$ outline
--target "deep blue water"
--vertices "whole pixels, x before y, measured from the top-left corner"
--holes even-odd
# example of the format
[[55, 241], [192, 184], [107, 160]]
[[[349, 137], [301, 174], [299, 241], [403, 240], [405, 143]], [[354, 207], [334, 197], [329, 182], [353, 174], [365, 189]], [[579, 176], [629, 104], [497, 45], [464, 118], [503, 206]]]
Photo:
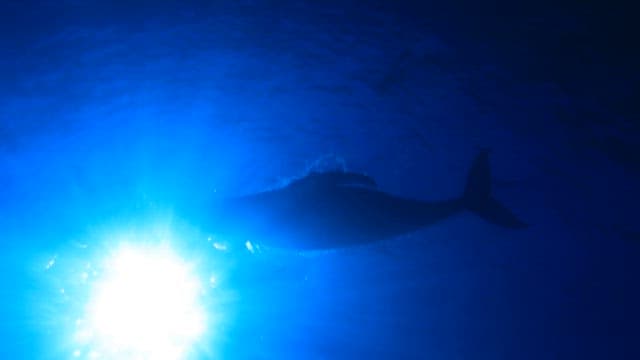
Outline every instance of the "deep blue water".
[[[210, 326], [189, 355], [193, 358], [254, 359], [634, 359], [638, 357], [640, 227], [637, 223], [640, 169], [640, 126], [637, 103], [640, 55], [634, 40], [633, 13], [621, 4], [535, 2], [523, 3], [339, 1], [113, 2], [62, 1], [4, 2], [0, 7], [0, 359], [57, 359], [88, 358], [91, 350], [73, 334], [90, 286], [78, 276], [125, 237], [127, 241], [150, 241], [165, 236], [204, 280], [216, 276], [204, 298]], [[524, 230], [504, 230], [465, 213], [411, 235], [371, 245], [321, 252], [267, 251], [238, 257], [214, 249], [205, 229], [190, 217], [189, 204], [214, 197], [248, 194], [281, 186], [311, 170], [340, 168], [370, 174], [386, 192], [417, 199], [446, 199], [461, 194], [468, 168], [479, 148], [490, 147], [495, 195], [531, 226]]]

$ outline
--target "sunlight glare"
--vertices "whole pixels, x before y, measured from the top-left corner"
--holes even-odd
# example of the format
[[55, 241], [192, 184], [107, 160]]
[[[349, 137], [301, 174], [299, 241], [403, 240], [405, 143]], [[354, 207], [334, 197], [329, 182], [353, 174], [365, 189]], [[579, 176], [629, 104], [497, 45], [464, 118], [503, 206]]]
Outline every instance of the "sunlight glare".
[[77, 336], [84, 338], [93, 344], [92, 351], [110, 357], [125, 359], [149, 358], [158, 359], [182, 359], [204, 332], [206, 327], [205, 312], [201, 304], [202, 286], [192, 272], [191, 266], [180, 258], [167, 247], [133, 246], [123, 246], [106, 260], [103, 274], [94, 283], [86, 311], [86, 318], [78, 320]]

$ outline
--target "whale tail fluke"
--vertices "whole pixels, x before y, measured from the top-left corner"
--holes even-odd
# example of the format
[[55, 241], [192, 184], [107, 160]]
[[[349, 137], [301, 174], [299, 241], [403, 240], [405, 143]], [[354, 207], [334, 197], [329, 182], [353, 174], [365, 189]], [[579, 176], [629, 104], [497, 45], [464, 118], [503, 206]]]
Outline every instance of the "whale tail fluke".
[[463, 196], [463, 201], [466, 208], [488, 222], [502, 227], [515, 229], [528, 227], [528, 225], [520, 220], [516, 215], [497, 200], [491, 196], [491, 174], [489, 160], [489, 149], [482, 149], [475, 159], [469, 172], [466, 185]]

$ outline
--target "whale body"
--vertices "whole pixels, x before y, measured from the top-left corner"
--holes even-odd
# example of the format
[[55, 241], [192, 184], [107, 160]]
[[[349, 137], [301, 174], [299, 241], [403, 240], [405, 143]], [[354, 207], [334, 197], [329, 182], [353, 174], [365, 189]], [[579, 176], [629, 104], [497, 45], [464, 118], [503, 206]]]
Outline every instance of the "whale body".
[[218, 201], [206, 210], [211, 232], [218, 238], [228, 242], [261, 244], [269, 247], [305, 250], [330, 249], [369, 243], [392, 238], [411, 233], [465, 211], [471, 211], [490, 223], [503, 227], [517, 229], [527, 226], [491, 195], [491, 179], [488, 150], [483, 150], [477, 155], [468, 174], [466, 186], [461, 196], [437, 201], [425, 201], [396, 196], [377, 189], [375, 180], [364, 174], [337, 171], [325, 172], [313, 172], [278, 189]]

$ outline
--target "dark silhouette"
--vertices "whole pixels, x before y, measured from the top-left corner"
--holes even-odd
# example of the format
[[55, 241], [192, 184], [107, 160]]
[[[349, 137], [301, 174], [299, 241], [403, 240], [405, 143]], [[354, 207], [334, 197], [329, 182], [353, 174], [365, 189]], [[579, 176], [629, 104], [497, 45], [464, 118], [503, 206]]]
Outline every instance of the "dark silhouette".
[[366, 175], [350, 172], [314, 172], [281, 188], [241, 197], [224, 200], [214, 206], [209, 219], [214, 221], [210, 230], [219, 238], [230, 243], [242, 243], [249, 242], [274, 247], [305, 250], [334, 248], [373, 242], [410, 233], [464, 211], [469, 210], [489, 222], [505, 228], [522, 228], [527, 226], [491, 195], [491, 180], [488, 151], [483, 149], [475, 159], [468, 176], [467, 184], [462, 196], [453, 199], [431, 202], [399, 197], [377, 190], [375, 181]]

